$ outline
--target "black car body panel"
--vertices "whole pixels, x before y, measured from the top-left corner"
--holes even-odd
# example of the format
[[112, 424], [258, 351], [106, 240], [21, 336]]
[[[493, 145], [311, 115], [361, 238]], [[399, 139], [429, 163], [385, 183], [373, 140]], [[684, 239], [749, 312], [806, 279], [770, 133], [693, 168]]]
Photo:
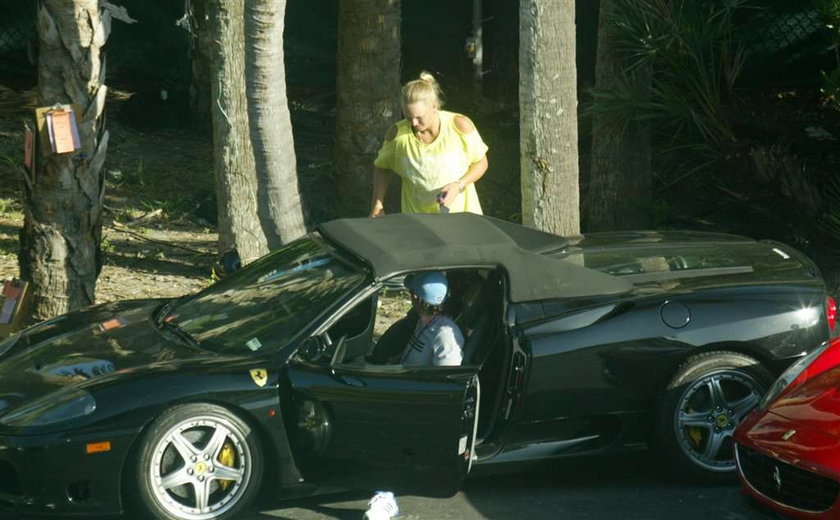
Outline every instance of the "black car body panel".
[[[23, 403], [45, 398], [53, 399], [65, 388], [79, 389], [96, 395], [96, 410], [80, 418], [47, 424], [5, 427], [0, 439], [0, 464], [6, 476], [0, 483], [0, 502], [21, 511], [87, 515], [93, 513], [106, 515], [121, 511], [120, 480], [113, 477], [125, 473], [127, 460], [144, 428], [172, 403], [207, 402], [222, 404], [248, 417], [264, 438], [279, 482], [293, 484], [300, 481], [283, 424], [278, 391], [280, 375], [275, 360], [246, 357], [220, 356], [180, 344], [153, 324], [151, 318], [163, 302], [154, 300], [101, 305], [25, 330], [5, 354], [7, 360], [0, 364], [0, 403], [4, 404], [0, 416]], [[111, 448], [107, 453], [86, 454], [86, 444], [108, 442]], [[67, 351], [70, 345], [85, 345], [84, 357]], [[253, 370], [265, 370], [265, 380], [258, 385], [251, 374]], [[32, 465], [33, 457], [44, 463]], [[50, 332], [57, 340], [46, 340]], [[44, 497], [66, 497], [63, 501]], [[79, 498], [66, 499], [78, 492]]]
[[[647, 445], [662, 396], [681, 365], [699, 352], [727, 351], [744, 354], [774, 372], [828, 338], [824, 284], [812, 262], [792, 248], [731, 235], [688, 232], [609, 233], [563, 238], [477, 215], [397, 215], [376, 219], [346, 219], [320, 225], [319, 231], [269, 255], [190, 298], [107, 304], [65, 315], [26, 330], [0, 344], [0, 505], [16, 511], [104, 514], [120, 511], [141, 449], [153, 441], [155, 425], [185, 404], [203, 403], [220, 407], [246, 424], [261, 447], [268, 478], [280, 489], [341, 484], [439, 494], [452, 493], [470, 469], [570, 455], [636, 449]], [[371, 361], [387, 339], [400, 336], [378, 320], [407, 273], [431, 269], [445, 270], [451, 285], [451, 314], [465, 333], [464, 364], [457, 367], [412, 367]]]

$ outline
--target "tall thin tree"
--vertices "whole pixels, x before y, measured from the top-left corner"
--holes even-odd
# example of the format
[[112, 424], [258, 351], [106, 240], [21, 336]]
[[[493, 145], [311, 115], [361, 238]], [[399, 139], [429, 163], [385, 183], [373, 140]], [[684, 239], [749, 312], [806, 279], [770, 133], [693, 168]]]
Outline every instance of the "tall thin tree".
[[547, 231], [565, 235], [578, 234], [580, 229], [576, 70], [574, 0], [520, 0], [520, 83], [519, 87], [522, 218], [523, 224]]
[[244, 22], [244, 8], [241, 2], [228, 2], [224, 0], [208, 0], [206, 4], [208, 17], [211, 22], [210, 32], [215, 43], [213, 50], [212, 101], [215, 170], [217, 191], [219, 242], [220, 252], [236, 249], [245, 264], [268, 252], [267, 240], [258, 219], [257, 198], [257, 179], [255, 171], [253, 151], [250, 140], [245, 85]]
[[256, 169], [259, 186], [257, 194], [259, 218], [271, 250], [305, 234], [305, 229], [302, 205], [297, 176], [293, 134], [286, 90], [283, 38], [286, 0], [245, 0], [246, 77], [250, 134], [253, 145]]
[[401, 0], [341, 0], [339, 5], [338, 32], [336, 168], [340, 190], [342, 194], [340, 212], [346, 215], [365, 215], [369, 212], [372, 180], [372, 164], [386, 130], [400, 115], [399, 97], [400, 85], [400, 40]]
[[[113, 16], [133, 22], [122, 9], [100, 0], [40, 0], [37, 13], [39, 41], [38, 73], [39, 101], [40, 105], [75, 104], [80, 148], [68, 153], [51, 153], [48, 143], [37, 152], [34, 168], [23, 174], [24, 226], [22, 230], [19, 259], [22, 278], [30, 282], [33, 294], [33, 320], [38, 321], [94, 303], [96, 281], [101, 265], [100, 247], [104, 185], [103, 166], [110, 136], [104, 126], [103, 117], [107, 89], [104, 83], [105, 70], [101, 50], [109, 35]], [[41, 138], [48, 128], [41, 126]]]

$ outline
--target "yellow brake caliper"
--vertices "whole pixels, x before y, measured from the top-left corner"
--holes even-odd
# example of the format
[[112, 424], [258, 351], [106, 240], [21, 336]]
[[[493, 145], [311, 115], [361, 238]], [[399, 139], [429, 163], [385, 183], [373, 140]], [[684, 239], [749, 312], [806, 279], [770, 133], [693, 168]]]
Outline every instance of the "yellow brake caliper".
[[[221, 449], [217, 458], [217, 461], [221, 464], [228, 467], [235, 467], [236, 461], [236, 455], [232, 444], [230, 441], [226, 441]], [[226, 491], [234, 481], [230, 480], [218, 480], [219, 486], [222, 491]]]
[[[686, 428], [689, 439], [694, 444], [695, 448], [699, 447], [702, 441], [702, 434], [701, 429], [695, 426], [690, 426]], [[691, 413], [695, 410], [689, 408], [686, 413]]]

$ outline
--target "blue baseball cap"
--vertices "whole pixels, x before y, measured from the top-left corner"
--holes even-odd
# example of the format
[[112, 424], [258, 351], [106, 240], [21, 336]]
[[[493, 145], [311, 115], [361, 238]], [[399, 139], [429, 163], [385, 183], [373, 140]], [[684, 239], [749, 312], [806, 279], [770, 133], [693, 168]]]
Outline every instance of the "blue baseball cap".
[[404, 283], [405, 287], [415, 294], [424, 302], [431, 305], [439, 305], [443, 304], [447, 297], [448, 289], [448, 282], [446, 276], [442, 273], [438, 271], [430, 271], [411, 274], [406, 277]]

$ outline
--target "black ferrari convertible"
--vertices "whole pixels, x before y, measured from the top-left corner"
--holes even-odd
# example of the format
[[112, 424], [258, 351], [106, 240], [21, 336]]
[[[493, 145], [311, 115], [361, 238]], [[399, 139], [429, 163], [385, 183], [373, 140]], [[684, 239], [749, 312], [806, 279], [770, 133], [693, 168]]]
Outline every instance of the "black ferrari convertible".
[[[143, 517], [188, 520], [234, 517], [264, 487], [281, 497], [336, 485], [440, 494], [453, 493], [471, 470], [561, 457], [639, 449], [656, 442], [682, 472], [710, 478], [733, 474], [732, 431], [785, 366], [829, 338], [835, 307], [815, 266], [798, 252], [781, 244], [728, 235], [691, 232], [606, 233], [563, 238], [485, 216], [461, 215], [392, 215], [379, 219], [339, 219], [237, 271], [199, 293], [178, 299], [115, 302], [64, 315], [13, 335], [0, 343], [0, 505], [15, 511], [87, 515], [139, 510]], [[450, 289], [444, 310], [464, 332], [463, 359], [459, 366], [416, 366], [388, 363], [389, 353], [403, 349], [413, 327], [404, 276], [433, 269], [444, 272]]]

